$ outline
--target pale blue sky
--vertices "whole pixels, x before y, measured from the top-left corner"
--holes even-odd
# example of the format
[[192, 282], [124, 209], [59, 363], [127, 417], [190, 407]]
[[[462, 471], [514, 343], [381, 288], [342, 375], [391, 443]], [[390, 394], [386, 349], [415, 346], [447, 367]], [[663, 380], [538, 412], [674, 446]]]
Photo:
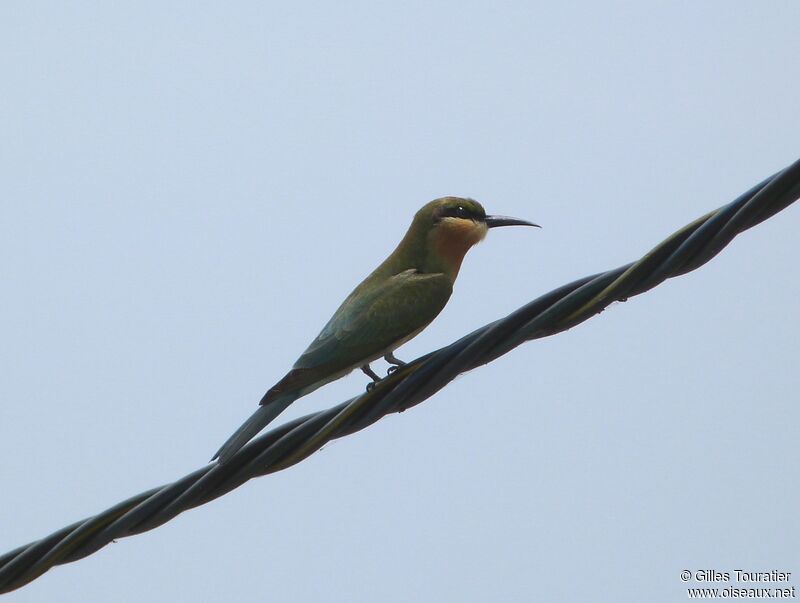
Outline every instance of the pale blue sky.
[[[405, 360], [441, 346], [565, 282], [630, 261], [683, 225], [800, 157], [798, 4], [794, 2], [408, 3], [6, 2], [0, 5], [0, 310], [0, 473], [0, 551], [4, 552], [202, 465], [302, 351], [350, 289], [395, 246], [419, 205], [445, 194], [474, 196], [491, 212], [524, 217], [544, 225], [543, 230], [501, 229], [469, 254], [448, 308], [427, 331], [397, 352]], [[3, 600], [20, 602], [153, 601], [675, 601], [687, 598], [681, 569], [779, 569], [800, 574], [798, 352], [798, 208], [794, 206], [742, 236], [704, 268], [611, 309], [565, 334], [528, 344], [488, 366], [462, 377], [423, 405], [335, 443], [289, 471], [259, 479], [146, 535], [123, 539], [85, 560], [57, 568]], [[364, 388], [364, 376], [355, 374], [293, 405], [286, 418], [340, 402]]]

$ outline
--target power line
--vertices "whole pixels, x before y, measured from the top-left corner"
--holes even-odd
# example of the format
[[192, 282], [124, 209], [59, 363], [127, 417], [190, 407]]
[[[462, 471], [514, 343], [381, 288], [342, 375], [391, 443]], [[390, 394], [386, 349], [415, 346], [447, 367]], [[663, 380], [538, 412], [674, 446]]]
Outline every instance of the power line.
[[597, 314], [614, 301], [622, 301], [653, 288], [665, 280], [698, 268], [724, 248], [736, 235], [760, 223], [793, 203], [800, 195], [800, 160], [760, 183], [730, 203], [689, 223], [635, 262], [571, 282], [536, 299], [506, 317], [489, 324], [440, 349], [402, 367], [371, 390], [327, 410], [287, 422], [251, 441], [223, 465], [210, 464], [172, 483], [143, 492], [96, 515], [56, 531], [49, 536], [0, 556], [0, 593], [12, 591], [36, 579], [55, 565], [76, 561], [99, 550], [113, 540], [147, 531], [166, 523], [184, 511], [214, 500], [253, 478], [285, 469], [305, 459], [331, 440], [362, 430], [390, 413], [401, 412], [424, 401], [460, 374], [492, 361], [527, 341], [562, 332]]

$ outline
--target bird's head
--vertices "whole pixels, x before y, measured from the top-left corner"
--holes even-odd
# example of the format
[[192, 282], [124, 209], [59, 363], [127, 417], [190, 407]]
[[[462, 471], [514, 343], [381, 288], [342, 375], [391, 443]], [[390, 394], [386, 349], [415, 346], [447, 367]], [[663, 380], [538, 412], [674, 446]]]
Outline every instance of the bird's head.
[[441, 270], [455, 280], [466, 252], [485, 237], [490, 228], [515, 225], [539, 226], [524, 220], [503, 216], [487, 215], [481, 204], [472, 199], [456, 197], [443, 197], [430, 202], [424, 206], [417, 212], [409, 232], [415, 231], [419, 238], [425, 249], [425, 271]]

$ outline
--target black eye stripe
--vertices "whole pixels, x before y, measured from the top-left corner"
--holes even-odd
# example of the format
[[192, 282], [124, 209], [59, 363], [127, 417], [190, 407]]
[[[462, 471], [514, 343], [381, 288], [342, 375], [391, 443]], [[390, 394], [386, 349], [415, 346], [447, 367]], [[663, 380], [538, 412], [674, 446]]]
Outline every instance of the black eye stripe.
[[444, 208], [441, 214], [442, 217], [452, 217], [466, 219], [480, 219], [480, 217], [473, 211], [462, 205], [457, 206]]

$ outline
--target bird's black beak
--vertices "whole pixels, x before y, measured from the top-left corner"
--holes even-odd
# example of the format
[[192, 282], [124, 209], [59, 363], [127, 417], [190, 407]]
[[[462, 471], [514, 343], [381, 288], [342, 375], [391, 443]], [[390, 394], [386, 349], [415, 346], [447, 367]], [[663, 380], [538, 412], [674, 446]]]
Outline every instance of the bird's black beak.
[[517, 225], [526, 226], [540, 227], [539, 225], [528, 221], [516, 218], [504, 216], [498, 216], [490, 215], [485, 217], [485, 222], [488, 228]]

